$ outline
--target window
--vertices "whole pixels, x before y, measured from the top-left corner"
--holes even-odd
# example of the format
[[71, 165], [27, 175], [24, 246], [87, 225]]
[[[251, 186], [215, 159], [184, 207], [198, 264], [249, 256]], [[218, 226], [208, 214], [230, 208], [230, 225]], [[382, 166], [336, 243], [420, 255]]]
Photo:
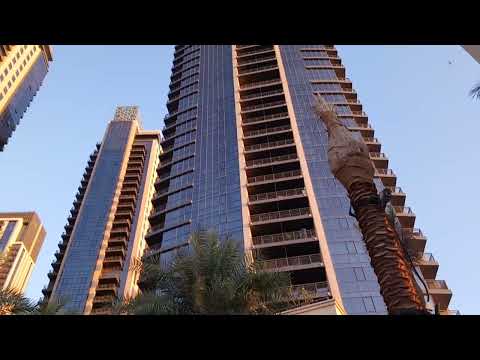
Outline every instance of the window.
[[5, 69], [4, 72], [5, 77], [8, 73], [8, 69]]
[[21, 48], [20, 50], [20, 54], [23, 54], [24, 50], [24, 48]]
[[0, 93], [0, 102], [3, 98], [3, 95], [4, 94]]
[[9, 69], [12, 69], [12, 63], [9, 64]]
[[19, 71], [17, 68], [16, 73], [17, 78], [19, 75]]
[[4, 77], [4, 75], [2, 74], [0, 74], [0, 82], [3, 81]]
[[12, 61], [13, 61], [13, 64], [17, 63], [16, 62], [16, 58], [14, 57]]
[[20, 65], [20, 68], [19, 68], [21, 72], [23, 69], [23, 65]]
[[20, 53], [17, 53], [16, 55], [16, 59], [19, 59], [20, 55]]
[[26, 49], [27, 47], [27, 45], [24, 45], [23, 48]]
[[16, 78], [16, 77], [14, 74], [12, 77], [12, 82], [15, 82]]
[[26, 66], [26, 60], [23, 60], [23, 65]]
[[30, 60], [30, 55], [27, 55], [27, 61]]
[[10, 88], [12, 84], [11, 81], [8, 81], [8, 87]]
[[4, 87], [4, 91], [3, 89], [4, 94], [6, 94], [8, 90], [7, 87]]

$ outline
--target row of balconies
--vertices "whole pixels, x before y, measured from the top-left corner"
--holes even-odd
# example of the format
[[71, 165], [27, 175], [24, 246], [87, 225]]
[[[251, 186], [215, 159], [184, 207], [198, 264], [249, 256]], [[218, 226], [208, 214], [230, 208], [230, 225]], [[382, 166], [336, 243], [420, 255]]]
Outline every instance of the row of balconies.
[[262, 47], [247, 51], [241, 51], [240, 50], [241, 54], [239, 54], [239, 49], [237, 49], [237, 53], [236, 58], [237, 56], [237, 61], [241, 61], [241, 59], [247, 58], [254, 55], [264, 54], [274, 52], [274, 50], [273, 46], [262, 46]]
[[293, 171], [288, 171], [270, 174], [257, 176], [253, 177], [248, 177], [247, 179], [248, 185], [256, 184], [274, 181], [279, 180], [283, 180], [291, 178], [303, 177], [302, 176], [301, 170], [291, 170]]
[[266, 87], [274, 85], [278, 85], [282, 83], [281, 79], [277, 78], [273, 79], [253, 82], [251, 82], [242, 85], [240, 91], [256, 88], [262, 87]]
[[241, 111], [242, 113], [253, 112], [263, 110], [267, 108], [271, 108], [281, 106], [286, 106], [285, 100], [283, 99], [281, 100], [272, 102], [268, 102], [260, 104], [253, 105], [247, 106], [242, 106], [242, 110]]
[[241, 68], [241, 67], [253, 64], [256, 64], [264, 62], [271, 61], [276, 59], [276, 56], [274, 55], [267, 54], [267, 56], [262, 56], [254, 58], [250, 60], [243, 61], [240, 63], [238, 63], [238, 67]]
[[261, 72], [274, 70], [278, 70], [278, 66], [276, 63], [272, 65], [265, 65], [251, 66], [247, 68], [238, 67], [239, 76], [240, 77], [252, 74]]
[[254, 194], [249, 195], [249, 199], [250, 203], [262, 202], [272, 200], [276, 201], [278, 200], [291, 198], [298, 197], [303, 197], [307, 196], [304, 188], [296, 188], [294, 189], [282, 190], [264, 193]]

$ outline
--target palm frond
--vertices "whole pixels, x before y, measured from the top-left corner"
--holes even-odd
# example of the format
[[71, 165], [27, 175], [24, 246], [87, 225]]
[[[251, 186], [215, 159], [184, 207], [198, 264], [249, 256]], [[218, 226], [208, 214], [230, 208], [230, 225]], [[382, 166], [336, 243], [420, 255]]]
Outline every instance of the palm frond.
[[32, 301], [16, 290], [12, 289], [7, 289], [5, 290], [0, 290], [0, 315], [4, 315], [27, 314], [32, 313], [35, 309], [35, 305]]
[[480, 82], [479, 82], [471, 89], [469, 93], [471, 97], [475, 99], [480, 100]]

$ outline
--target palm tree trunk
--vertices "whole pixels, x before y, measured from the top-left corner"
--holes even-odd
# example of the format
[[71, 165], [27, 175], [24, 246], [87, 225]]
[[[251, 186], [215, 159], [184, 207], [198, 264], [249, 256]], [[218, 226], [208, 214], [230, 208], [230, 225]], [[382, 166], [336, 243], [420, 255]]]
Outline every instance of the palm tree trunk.
[[423, 298], [418, 292], [412, 273], [410, 264], [407, 260], [396, 231], [387, 219], [384, 209], [375, 204], [368, 204], [369, 199], [378, 195], [374, 183], [362, 182], [354, 182], [348, 190], [349, 196], [362, 232], [368, 253], [371, 259], [371, 264], [378, 279], [381, 293], [387, 306], [389, 313], [393, 315], [408, 314], [427, 314]]

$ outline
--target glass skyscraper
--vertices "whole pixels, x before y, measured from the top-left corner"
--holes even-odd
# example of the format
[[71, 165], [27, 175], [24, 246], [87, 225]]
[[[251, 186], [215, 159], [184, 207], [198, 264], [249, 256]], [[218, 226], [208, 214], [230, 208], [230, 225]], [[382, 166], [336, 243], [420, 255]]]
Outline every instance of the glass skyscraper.
[[8, 140], [17, 126], [40, 87], [49, 67], [49, 62], [52, 61], [52, 51], [50, 46], [46, 45], [0, 45], [0, 151], [2, 151]]
[[177, 248], [188, 246], [188, 236], [194, 229], [212, 229], [238, 240], [246, 252], [252, 254], [255, 261], [263, 261], [266, 271], [287, 271], [291, 273], [294, 290], [303, 288], [319, 301], [333, 300], [346, 314], [386, 314], [386, 308], [355, 218], [349, 214], [350, 204], [346, 191], [331, 173], [327, 159], [327, 134], [323, 124], [313, 112], [314, 94], [319, 93], [335, 107], [344, 124], [367, 144], [376, 170], [376, 183], [379, 190], [386, 186], [392, 190], [392, 200], [402, 238], [420, 276], [419, 283], [427, 296], [430, 308], [437, 305], [443, 314], [454, 313], [447, 308], [452, 294], [444, 281], [435, 279], [438, 265], [432, 255], [424, 252], [426, 239], [422, 232], [414, 228], [415, 214], [405, 204], [405, 193], [397, 186], [396, 175], [388, 166], [388, 157], [381, 152], [381, 142], [377, 139], [335, 48], [329, 45], [177, 45], [175, 49], [167, 107], [169, 112], [164, 121], [162, 148], [153, 202], [154, 209], [150, 217], [151, 229], [146, 238], [150, 254], [157, 253], [168, 260]]
[[49, 283], [43, 290], [44, 297], [43, 301], [65, 301], [68, 308], [86, 314], [108, 312], [108, 306], [117, 298], [130, 298], [138, 293], [138, 272], [132, 269], [133, 264], [142, 257], [145, 247], [144, 237], [149, 227], [148, 217], [152, 208], [151, 200], [160, 151], [159, 144], [159, 132], [142, 130], [137, 107], [118, 107], [114, 119], [109, 123], [102, 142], [96, 148], [90, 157], [75, 200], [52, 266], [52, 270], [48, 273]]

